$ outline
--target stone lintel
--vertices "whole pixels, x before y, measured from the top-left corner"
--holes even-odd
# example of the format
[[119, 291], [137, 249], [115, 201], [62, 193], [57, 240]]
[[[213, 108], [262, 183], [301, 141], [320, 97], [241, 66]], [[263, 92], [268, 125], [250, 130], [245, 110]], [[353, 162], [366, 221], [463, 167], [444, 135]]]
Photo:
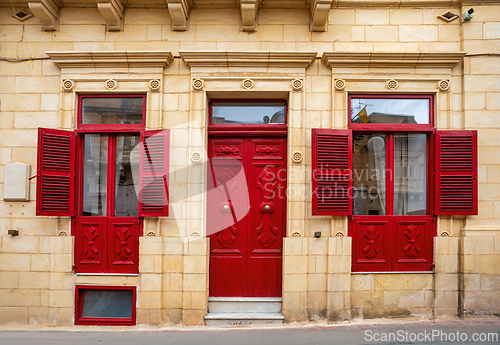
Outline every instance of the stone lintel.
[[317, 52], [306, 52], [252, 51], [232, 52], [234, 51], [180, 51], [181, 58], [191, 67], [258, 67], [262, 68], [273, 67], [306, 68], [316, 59]]

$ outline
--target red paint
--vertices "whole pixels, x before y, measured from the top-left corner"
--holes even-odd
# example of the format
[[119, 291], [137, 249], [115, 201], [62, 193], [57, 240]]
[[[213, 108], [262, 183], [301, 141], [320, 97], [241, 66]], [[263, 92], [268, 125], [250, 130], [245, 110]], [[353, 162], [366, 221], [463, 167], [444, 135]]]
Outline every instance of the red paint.
[[36, 215], [51, 216], [74, 216], [74, 196], [75, 142], [75, 136], [73, 132], [53, 129], [39, 128], [38, 133], [37, 177], [37, 188], [36, 193], [37, 197], [36, 210]]
[[[77, 285], [75, 288], [75, 325], [101, 325], [124, 326], [132, 326], [136, 324], [136, 306], [137, 294], [135, 286], [91, 286]], [[86, 317], [82, 317], [83, 303], [83, 292], [86, 290], [126, 290], [133, 291], [133, 295], [132, 316], [129, 318], [106, 318]]]
[[272, 297], [281, 296], [282, 274], [282, 240], [285, 228], [286, 192], [286, 138], [232, 138], [210, 137], [208, 146], [210, 159], [209, 188], [207, 210], [208, 220], [207, 229], [211, 239], [210, 270], [210, 296], [243, 297]]
[[440, 215], [478, 215], [478, 209], [477, 152], [477, 131], [472, 131], [436, 131], [436, 207], [435, 214]]

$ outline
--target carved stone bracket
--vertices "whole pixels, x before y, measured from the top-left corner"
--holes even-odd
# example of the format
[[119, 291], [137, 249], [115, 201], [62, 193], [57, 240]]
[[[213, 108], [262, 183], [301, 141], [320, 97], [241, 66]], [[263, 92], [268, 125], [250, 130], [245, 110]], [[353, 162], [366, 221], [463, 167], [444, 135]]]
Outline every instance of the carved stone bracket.
[[327, 31], [327, 28], [329, 12], [332, 0], [312, 0], [310, 6], [311, 15], [310, 30], [313, 31], [319, 31], [317, 32]]
[[171, 20], [171, 24], [172, 30], [177, 31], [183, 31], [187, 30], [187, 25], [189, 14], [190, 7], [192, 6], [192, 1], [188, 0], [167, 0], [168, 10], [170, 14]]
[[123, 22], [124, 18], [125, 6], [124, 0], [96, 0], [97, 2], [98, 9], [104, 18], [106, 22], [106, 27], [108, 31], [123, 31]]
[[58, 30], [59, 20], [59, 14], [60, 8], [62, 4], [60, 0], [34, 0], [28, 2], [28, 6], [31, 11], [40, 21], [42, 26], [42, 30], [47, 31], [54, 31]]
[[251, 32], [256, 31], [257, 23], [257, 16], [260, 4], [261, 4], [261, 0], [239, 0], [240, 9], [242, 21], [242, 30], [244, 31]]

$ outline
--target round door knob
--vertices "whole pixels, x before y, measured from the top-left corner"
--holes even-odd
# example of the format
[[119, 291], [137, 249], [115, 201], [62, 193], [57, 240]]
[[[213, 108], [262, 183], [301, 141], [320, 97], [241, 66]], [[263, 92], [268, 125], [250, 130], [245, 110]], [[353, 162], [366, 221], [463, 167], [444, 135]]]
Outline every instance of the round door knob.
[[266, 205], [265, 204], [264, 209], [266, 212], [270, 211], [271, 208], [270, 205]]
[[223, 206], [224, 211], [226, 211], [226, 212], [230, 210], [229, 204], [228, 206], [227, 204]]

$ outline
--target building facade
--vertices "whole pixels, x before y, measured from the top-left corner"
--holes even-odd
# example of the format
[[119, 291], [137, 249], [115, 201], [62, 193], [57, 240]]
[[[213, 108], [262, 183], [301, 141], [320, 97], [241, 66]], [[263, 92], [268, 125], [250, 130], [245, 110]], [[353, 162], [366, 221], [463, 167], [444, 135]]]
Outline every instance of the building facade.
[[168, 0], [0, 0], [0, 324], [46, 327], [84, 325], [212, 325], [270, 323], [325, 320], [329, 322], [392, 317], [445, 318], [480, 315], [498, 315], [500, 311], [500, 175], [500, 71], [500, 2], [491, 0], [380, 0], [242, 1]]

